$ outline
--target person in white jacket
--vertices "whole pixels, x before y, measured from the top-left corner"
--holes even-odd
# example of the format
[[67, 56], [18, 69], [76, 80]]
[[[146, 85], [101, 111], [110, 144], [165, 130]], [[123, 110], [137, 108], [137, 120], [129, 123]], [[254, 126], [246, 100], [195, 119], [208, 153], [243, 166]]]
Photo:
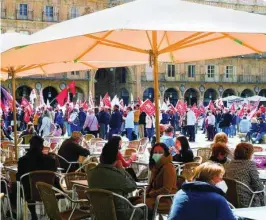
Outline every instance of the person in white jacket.
[[133, 112], [131, 107], [128, 107], [127, 110], [127, 115], [128, 116], [124, 117], [125, 121], [125, 128], [127, 133], [127, 137], [129, 140], [129, 141], [133, 140], [132, 135], [132, 134], [134, 127], [134, 112]]
[[195, 142], [195, 131], [196, 117], [194, 112], [190, 109], [188, 109], [187, 116], [187, 128], [189, 137], [189, 141], [191, 142]]
[[146, 118], [146, 127], [147, 135], [149, 139], [149, 141], [151, 141], [151, 137], [152, 138], [154, 134], [155, 122], [155, 117], [152, 115], [148, 115], [147, 113]]
[[40, 129], [39, 132], [40, 136], [42, 133], [42, 136], [46, 136], [50, 135], [51, 131], [51, 124], [52, 122], [48, 111], [46, 110], [45, 109], [42, 121], [42, 124]]

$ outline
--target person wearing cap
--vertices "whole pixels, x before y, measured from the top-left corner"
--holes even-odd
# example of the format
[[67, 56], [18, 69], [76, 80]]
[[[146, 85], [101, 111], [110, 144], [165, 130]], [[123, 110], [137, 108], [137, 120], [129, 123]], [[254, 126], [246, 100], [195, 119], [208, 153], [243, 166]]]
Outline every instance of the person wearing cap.
[[119, 110], [119, 106], [118, 105], [114, 105], [114, 109], [111, 115], [110, 121], [109, 124], [110, 129], [108, 139], [110, 140], [113, 135], [115, 134], [119, 134], [120, 128], [121, 128], [122, 120], [122, 116]]
[[[90, 153], [88, 149], [84, 148], [78, 144], [82, 141], [82, 134], [80, 133], [73, 133], [71, 137], [63, 142], [58, 152], [58, 156], [59, 155], [67, 160], [67, 161], [72, 162], [77, 162], [80, 156], [86, 157], [91, 154]], [[69, 164], [67, 163], [62, 159], [60, 159], [60, 167], [64, 169], [64, 171], [67, 171]], [[80, 167], [76, 164], [71, 166], [68, 172], [73, 172]]]
[[110, 119], [110, 115], [107, 107], [106, 106], [101, 108], [99, 113], [98, 114], [98, 120], [100, 128], [100, 138], [105, 139], [107, 139], [107, 132], [108, 126]]

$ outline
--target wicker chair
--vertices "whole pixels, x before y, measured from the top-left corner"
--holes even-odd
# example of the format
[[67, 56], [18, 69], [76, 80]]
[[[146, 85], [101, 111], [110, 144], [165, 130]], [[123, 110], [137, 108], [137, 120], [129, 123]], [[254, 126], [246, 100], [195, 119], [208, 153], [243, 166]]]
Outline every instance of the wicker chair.
[[128, 147], [126, 148], [132, 148], [136, 149], [137, 153], [138, 152], [140, 148], [140, 143], [142, 143], [138, 140], [134, 140], [136, 141], [129, 141]]
[[96, 143], [97, 142], [104, 141], [104, 139], [100, 138], [91, 138], [89, 142], [89, 146], [95, 145]]
[[208, 161], [211, 156], [212, 151], [211, 148], [201, 148], [197, 150], [197, 156], [201, 156], [202, 158], [202, 163], [203, 163], [207, 161]]
[[[86, 202], [86, 200], [75, 200], [71, 199], [68, 195], [57, 189], [51, 185], [43, 182], [38, 182], [37, 184], [37, 188], [44, 205], [46, 213], [50, 219], [61, 220], [71, 219], [72, 220], [77, 220], [86, 218], [90, 217], [90, 213], [87, 212], [79, 209], [77, 209], [77, 205], [81, 203], [82, 202]], [[73, 203], [73, 209], [69, 209], [65, 211], [61, 212], [59, 210], [56, 197], [56, 193], [58, 193], [62, 195], [72, 203]]]
[[197, 162], [201, 164], [202, 162], [202, 157], [200, 156], [195, 156], [193, 160], [193, 162]]
[[4, 162], [7, 161], [14, 160], [15, 158], [15, 149], [16, 151], [14, 143], [10, 142], [5, 142], [1, 143], [2, 146], [1, 147], [2, 151], [6, 152], [5, 153], [5, 157], [6, 157]]
[[6, 174], [8, 179], [12, 182], [16, 182], [16, 172], [13, 172], [7, 169], [6, 168], [6, 167], [13, 166], [17, 166], [18, 162], [17, 160], [8, 160], [10, 161], [5, 161], [3, 165], [5, 167], [4, 170]]
[[183, 166], [183, 168], [181, 174], [186, 180], [186, 181], [191, 182], [193, 179], [195, 171], [195, 168], [201, 164], [197, 162], [191, 162], [189, 163], [185, 163]]
[[264, 189], [260, 191], [255, 191], [255, 192], [251, 189], [245, 184], [237, 180], [232, 179], [228, 178], [224, 178], [224, 180], [226, 183], [228, 187], [228, 189], [225, 196], [228, 201], [236, 208], [248, 208], [246, 207], [241, 207], [239, 200], [239, 197], [237, 191], [238, 185], [244, 186], [252, 195], [251, 200], [250, 198], [249, 206], [247, 207], [251, 207], [253, 200], [256, 194], [264, 193]]
[[254, 152], [262, 152], [263, 150], [263, 148], [259, 146], [253, 146]]
[[147, 146], [149, 142], [149, 139], [147, 138], [142, 138], [140, 141], [140, 145], [139, 152], [140, 154], [144, 154]]
[[[5, 194], [4, 193], [3, 198], [6, 198], [7, 199], [7, 203], [9, 211], [10, 211], [11, 219], [13, 219], [13, 217], [11, 205], [9, 196], [8, 183], [6, 180], [2, 179], [1, 180], [1, 187], [4, 186]], [[3, 220], [4, 219], [6, 219], [6, 216], [3, 216]], [[1, 203], [0, 201], [1, 205], [3, 205], [2, 200]], [[1, 209], [3, 215], [4, 215], [4, 213]], [[3, 191], [3, 189], [0, 190]]]
[[91, 134], [87, 134], [83, 136], [84, 140], [88, 142], [89, 141], [93, 138], [95, 138], [95, 136]]
[[[146, 219], [147, 215], [147, 209], [148, 211], [146, 204], [139, 204], [135, 206], [132, 205], [127, 199], [122, 196], [107, 190], [99, 189], [88, 189], [85, 193], [92, 206], [92, 212], [96, 219], [99, 220], [117, 220], [116, 206], [115, 205], [120, 202], [117, 201], [120, 201], [126, 203], [127, 203], [127, 207], [131, 209], [132, 213], [129, 219], [129, 220], [133, 219], [137, 208], [142, 208], [145, 210], [144, 213], [144, 218], [142, 219]], [[116, 202], [113, 201], [116, 200]]]
[[28, 134], [21, 137], [22, 139], [23, 137], [23, 144], [29, 144], [30, 139], [33, 137], [33, 134]]
[[137, 150], [133, 148], [127, 148], [124, 153], [124, 157], [127, 158], [132, 157], [130, 156], [134, 153], [137, 153]]
[[170, 211], [170, 209], [168, 210], [158, 210], [158, 209], [160, 202], [161, 199], [167, 199], [167, 198], [172, 200], [172, 202], [175, 194], [171, 194], [167, 195], [158, 195], [156, 198], [156, 199], [153, 212], [153, 218], [151, 219], [156, 220], [156, 217], [158, 213], [160, 216], [163, 215], [168, 215]]

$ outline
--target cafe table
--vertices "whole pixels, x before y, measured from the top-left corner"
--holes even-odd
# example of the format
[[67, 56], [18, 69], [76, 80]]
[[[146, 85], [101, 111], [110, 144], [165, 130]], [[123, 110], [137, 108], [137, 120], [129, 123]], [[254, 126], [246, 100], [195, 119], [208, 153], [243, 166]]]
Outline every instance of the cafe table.
[[244, 208], [240, 208], [234, 209], [232, 210], [235, 215], [242, 218], [245, 218], [253, 220], [265, 220], [266, 218], [266, 206], [262, 206], [264, 207], [256, 207]]
[[[266, 182], [266, 170], [258, 170], [259, 174], [260, 181], [261, 180], [264, 182]], [[266, 218], [265, 217], [265, 219], [266, 219]]]
[[261, 151], [263, 152], [254, 152], [253, 155], [256, 156], [266, 156], [266, 151]]

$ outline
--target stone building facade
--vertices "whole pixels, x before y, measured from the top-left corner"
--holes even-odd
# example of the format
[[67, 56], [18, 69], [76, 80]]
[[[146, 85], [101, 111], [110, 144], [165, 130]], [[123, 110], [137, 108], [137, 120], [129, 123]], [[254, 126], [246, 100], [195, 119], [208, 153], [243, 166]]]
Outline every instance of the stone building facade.
[[[159, 63], [160, 81], [160, 96], [161, 100], [168, 99], [174, 104], [179, 99], [185, 100], [190, 104], [203, 102], [208, 103], [210, 99], [214, 99], [230, 95], [236, 95], [244, 97], [250, 96], [258, 94], [266, 97], [266, 54], [252, 55], [179, 64], [167, 63]], [[91, 91], [96, 101], [107, 92], [112, 96], [117, 95], [124, 99], [125, 103], [129, 102], [131, 93], [136, 101], [137, 97], [144, 99], [148, 98], [153, 100], [154, 95], [152, 70], [149, 66], [144, 65], [130, 67], [101, 69], [94, 71], [80, 71], [51, 75], [49, 77], [41, 76], [23, 78], [17, 79], [17, 97], [28, 96], [32, 88], [36, 88], [39, 94], [42, 90], [44, 98], [52, 101], [58, 92], [67, 85], [70, 81], [75, 80], [78, 90], [78, 96], [73, 98], [81, 100], [88, 99], [89, 90]], [[1, 32], [14, 31], [29, 34], [31, 34], [52, 24], [114, 6], [125, 2], [126, 1], [94, 0], [1, 0]], [[245, 11], [266, 15], [266, 5], [265, 1], [259, 0], [188, 0], [188, 1]], [[5, 88], [10, 89], [12, 83], [8, 80], [2, 83]]]

